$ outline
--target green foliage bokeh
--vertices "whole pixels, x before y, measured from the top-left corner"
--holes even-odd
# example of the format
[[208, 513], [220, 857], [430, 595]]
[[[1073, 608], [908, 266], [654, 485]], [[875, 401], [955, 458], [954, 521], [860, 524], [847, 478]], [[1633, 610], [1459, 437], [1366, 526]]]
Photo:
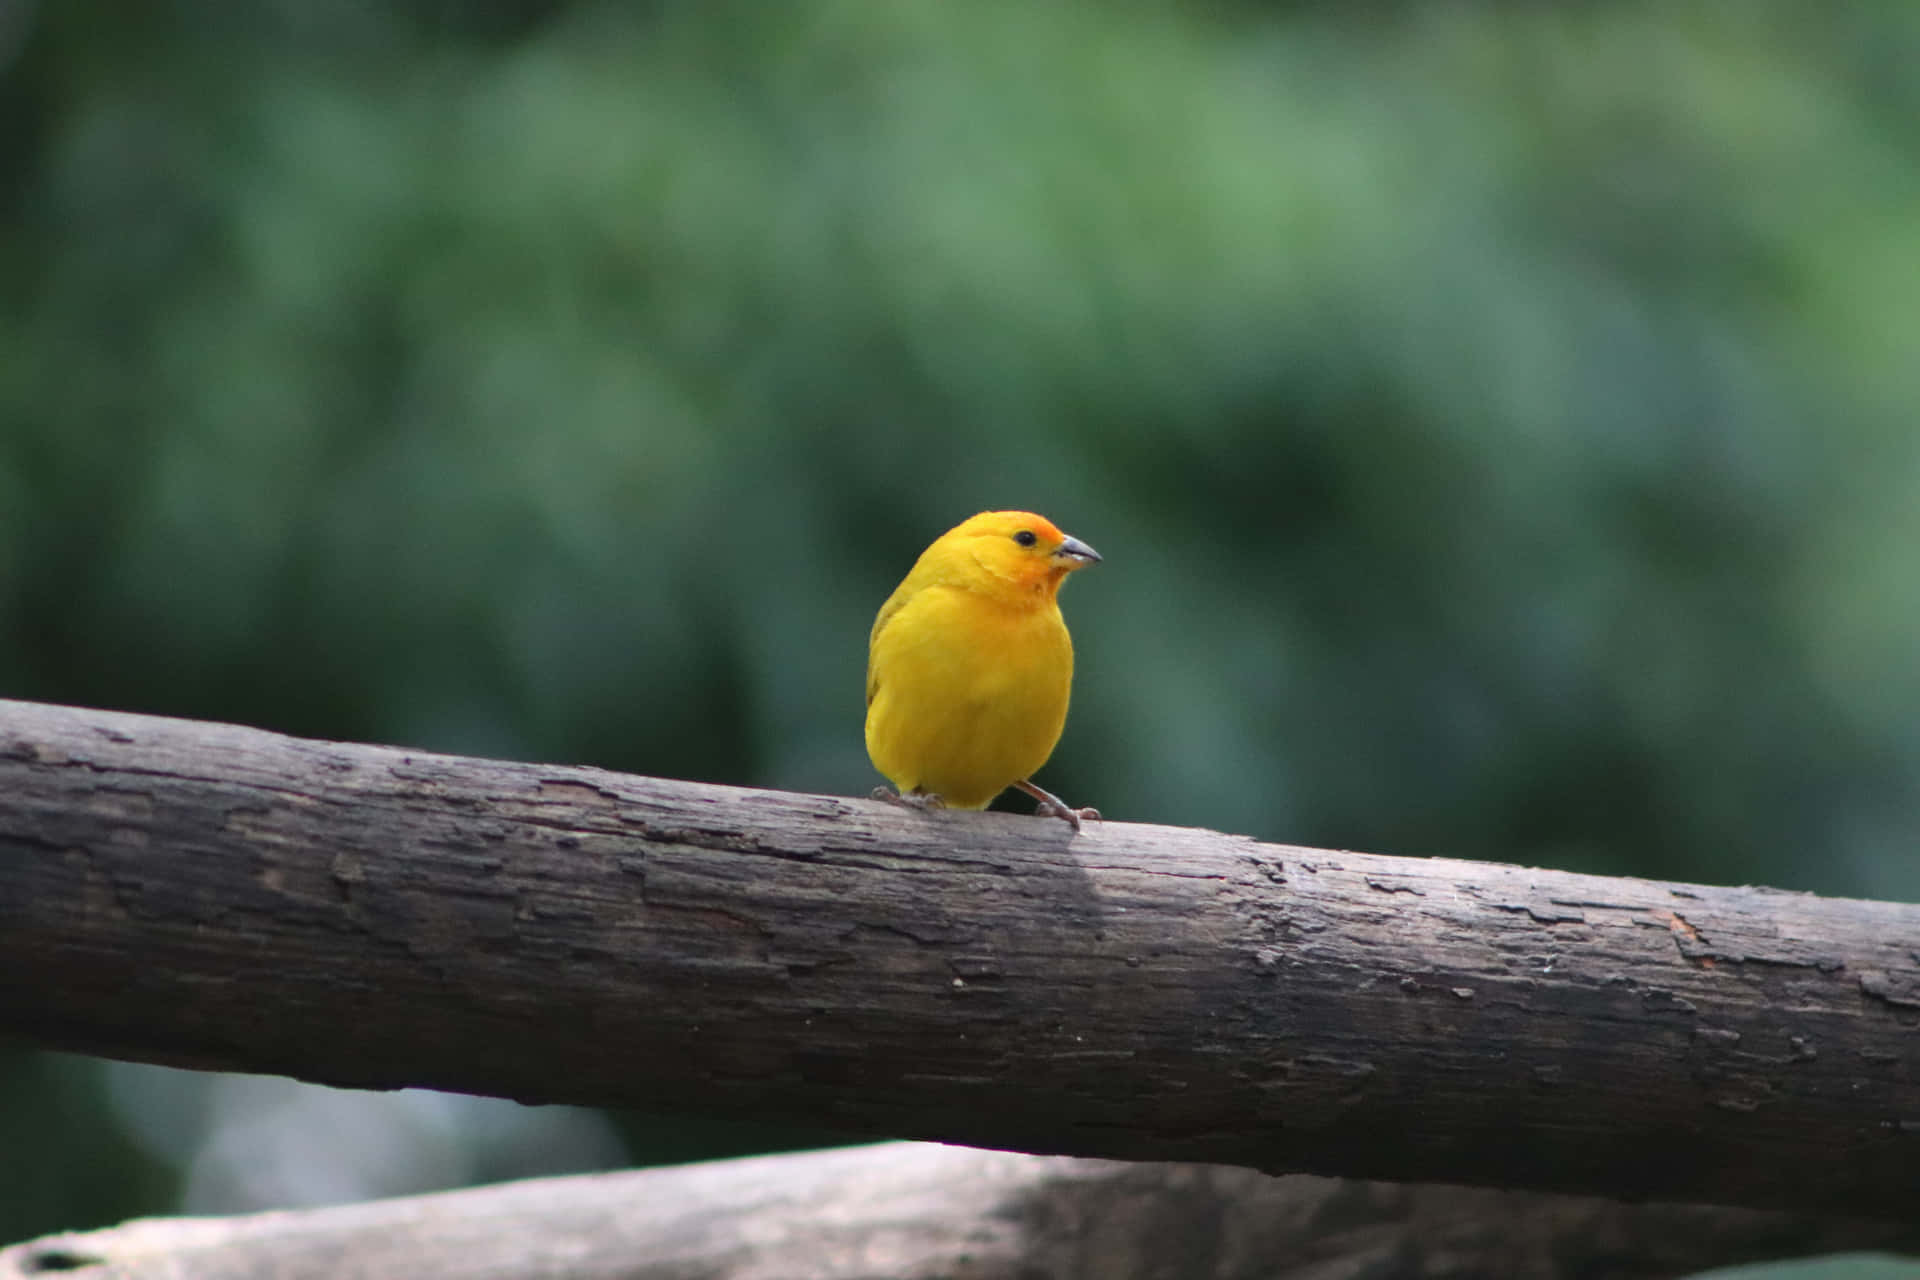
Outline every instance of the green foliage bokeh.
[[[0, 77], [0, 695], [235, 720], [292, 732], [847, 794], [874, 784], [859, 741], [864, 640], [872, 612], [926, 541], [977, 508], [1038, 508], [1107, 556], [1063, 597], [1081, 656], [1074, 713], [1046, 784], [1117, 819], [1207, 825], [1287, 841], [1910, 899], [1920, 896], [1920, 574], [1920, 322], [1920, 9], [1894, 0], [1860, 5], [1287, 6], [544, 3], [119, 8], [89, 1], [37, 9]], [[0, 1238], [72, 1222], [0, 1218]]]

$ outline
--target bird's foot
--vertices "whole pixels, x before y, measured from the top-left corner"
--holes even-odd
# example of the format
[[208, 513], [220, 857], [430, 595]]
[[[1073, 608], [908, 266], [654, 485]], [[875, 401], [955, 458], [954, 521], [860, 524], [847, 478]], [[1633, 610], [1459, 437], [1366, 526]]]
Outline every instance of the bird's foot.
[[946, 808], [945, 800], [940, 795], [915, 791], [902, 793], [886, 786], [878, 786], [871, 793], [871, 798], [923, 811], [942, 810]]
[[1036, 816], [1056, 816], [1066, 820], [1076, 833], [1080, 831], [1082, 820], [1101, 820], [1102, 816], [1099, 810], [1093, 807], [1085, 807], [1075, 808], [1053, 802], [1040, 802], [1036, 808]]
[[1076, 808], [1068, 805], [1058, 797], [1029, 781], [1023, 780], [1015, 783], [1016, 787], [1033, 797], [1037, 801], [1036, 816], [1056, 816], [1066, 821], [1077, 834], [1080, 830], [1083, 820], [1101, 820], [1102, 816], [1098, 810], [1092, 807]]

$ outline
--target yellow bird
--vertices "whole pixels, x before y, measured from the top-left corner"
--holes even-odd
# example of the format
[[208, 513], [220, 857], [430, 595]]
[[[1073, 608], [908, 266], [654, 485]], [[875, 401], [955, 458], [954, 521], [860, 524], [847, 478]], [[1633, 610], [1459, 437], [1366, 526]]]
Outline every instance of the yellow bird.
[[871, 762], [899, 791], [877, 788], [874, 796], [924, 808], [984, 809], [1007, 786], [1016, 786], [1039, 801], [1039, 814], [1063, 817], [1077, 832], [1083, 818], [1099, 818], [1097, 809], [1074, 809], [1030, 780], [1059, 742], [1068, 708], [1073, 662], [1071, 641], [1056, 600], [1066, 575], [1102, 559], [1090, 546], [1065, 534], [1043, 516], [1017, 511], [979, 513], [934, 541], [878, 612], [870, 636], [865, 737]]

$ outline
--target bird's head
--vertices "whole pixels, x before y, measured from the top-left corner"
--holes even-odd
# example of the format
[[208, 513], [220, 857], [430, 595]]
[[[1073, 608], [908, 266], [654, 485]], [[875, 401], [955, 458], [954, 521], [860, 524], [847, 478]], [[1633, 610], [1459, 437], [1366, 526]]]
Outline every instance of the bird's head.
[[939, 539], [929, 551], [949, 556], [958, 572], [984, 575], [983, 581], [998, 591], [1010, 587], [1017, 593], [1051, 596], [1068, 574], [1102, 559], [1091, 546], [1065, 533], [1043, 516], [1018, 510], [976, 514]]

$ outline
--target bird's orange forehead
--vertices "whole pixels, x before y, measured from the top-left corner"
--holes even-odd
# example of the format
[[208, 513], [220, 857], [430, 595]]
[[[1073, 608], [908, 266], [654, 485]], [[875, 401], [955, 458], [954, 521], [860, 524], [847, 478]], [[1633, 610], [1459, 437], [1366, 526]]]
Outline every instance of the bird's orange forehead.
[[1066, 535], [1046, 517], [1031, 512], [1019, 511], [995, 511], [978, 513], [956, 529], [954, 533], [1003, 533], [1009, 535], [1023, 529], [1031, 530], [1040, 540], [1052, 544], [1060, 542]]

